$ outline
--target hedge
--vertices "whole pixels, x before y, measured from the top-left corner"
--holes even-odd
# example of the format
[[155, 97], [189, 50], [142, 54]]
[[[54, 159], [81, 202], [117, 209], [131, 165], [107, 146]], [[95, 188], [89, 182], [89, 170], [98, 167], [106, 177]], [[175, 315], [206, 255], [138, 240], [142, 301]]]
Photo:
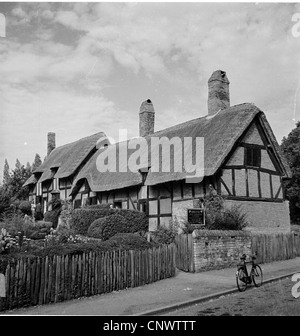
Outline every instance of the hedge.
[[94, 251], [94, 252], [101, 251], [126, 250], [138, 249], [141, 250], [157, 246], [155, 243], [149, 243], [145, 238], [138, 235], [132, 234], [118, 234], [108, 240], [104, 241], [91, 241], [83, 243], [73, 243], [59, 244], [51, 246], [43, 247], [36, 247], [28, 249], [22, 252], [18, 251], [0, 255], [0, 274], [1, 272], [1, 265], [6, 265], [8, 261], [10, 261], [26, 257], [27, 258], [33, 258], [37, 256], [43, 257], [47, 256], [60, 255], [74, 255], [86, 253]]
[[24, 227], [24, 233], [26, 237], [34, 240], [39, 239], [44, 239], [46, 235], [48, 235], [52, 226], [52, 224], [51, 222], [39, 221], [38, 222], [30, 224]]
[[31, 202], [27, 201], [23, 201], [19, 204], [19, 208], [23, 214], [25, 214], [31, 216], [32, 213], [31, 208]]
[[128, 210], [112, 209], [105, 205], [98, 205], [79, 209], [72, 210], [70, 221], [70, 225], [76, 234], [86, 235], [91, 224], [97, 219], [109, 216], [115, 214], [121, 215], [123, 217], [127, 220], [125, 232], [131, 232], [148, 231], [148, 220], [145, 214], [141, 212], [134, 210]]
[[71, 214], [70, 223], [70, 227], [74, 230], [75, 234], [77, 234], [86, 235], [88, 230], [90, 226], [96, 219], [105, 217], [114, 214], [115, 210], [113, 209], [102, 207], [104, 208], [87, 208], [75, 209]]
[[95, 238], [99, 238], [105, 241], [106, 240], [110, 238], [116, 234], [120, 232], [126, 232], [128, 224], [126, 219], [122, 216], [118, 214], [114, 214], [103, 218], [100, 218], [94, 221], [90, 226], [88, 230], [88, 236], [91, 237]]
[[139, 211], [133, 210], [127, 210], [123, 209], [121, 210], [117, 210], [117, 213], [122, 216], [126, 219], [128, 223], [127, 226], [126, 231], [122, 231], [125, 232], [133, 232], [148, 231], [148, 219], [145, 213]]
[[112, 246], [117, 246], [122, 249], [133, 249], [131, 250], [138, 249], [144, 249], [151, 248], [154, 246], [160, 246], [154, 242], [148, 242], [147, 239], [135, 233], [119, 233], [111, 237], [107, 242]]
[[58, 224], [58, 219], [61, 211], [60, 209], [58, 210], [54, 210], [45, 212], [44, 217], [44, 221], [47, 222], [52, 222], [54, 228], [56, 228]]

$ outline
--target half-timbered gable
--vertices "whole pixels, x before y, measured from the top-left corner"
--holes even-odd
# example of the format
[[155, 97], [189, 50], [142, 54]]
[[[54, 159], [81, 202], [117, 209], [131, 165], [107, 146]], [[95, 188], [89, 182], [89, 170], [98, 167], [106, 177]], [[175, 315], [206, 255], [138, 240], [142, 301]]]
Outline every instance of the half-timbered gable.
[[279, 160], [274, 154], [275, 149], [262, 126], [258, 115], [247, 128], [244, 135], [238, 140], [231, 153], [222, 167], [219, 180], [218, 191], [229, 199], [240, 199], [251, 200], [249, 199], [279, 202], [283, 200], [283, 192], [282, 179], [285, 175], [284, 167], [282, 168]]

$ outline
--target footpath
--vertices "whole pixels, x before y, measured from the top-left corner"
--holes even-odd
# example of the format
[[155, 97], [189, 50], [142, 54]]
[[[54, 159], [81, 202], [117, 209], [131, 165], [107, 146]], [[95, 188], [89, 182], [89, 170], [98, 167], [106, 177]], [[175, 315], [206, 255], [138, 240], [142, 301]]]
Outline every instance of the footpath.
[[[216, 270], [198, 273], [188, 273], [177, 270], [175, 277], [163, 280], [147, 285], [95, 296], [82, 298], [58, 303], [25, 308], [2, 312], [2, 315], [93, 315], [103, 316], [107, 315], [114, 316], [126, 315], [128, 316], [151, 315], [156, 315], [192, 304], [198, 303], [236, 292], [237, 290], [235, 277], [236, 267], [219, 270]], [[271, 281], [275, 281], [281, 278], [290, 277], [296, 273], [300, 273], [300, 256], [291, 260], [279, 261], [261, 265], [263, 272], [265, 284]], [[291, 281], [291, 289], [293, 284]]]

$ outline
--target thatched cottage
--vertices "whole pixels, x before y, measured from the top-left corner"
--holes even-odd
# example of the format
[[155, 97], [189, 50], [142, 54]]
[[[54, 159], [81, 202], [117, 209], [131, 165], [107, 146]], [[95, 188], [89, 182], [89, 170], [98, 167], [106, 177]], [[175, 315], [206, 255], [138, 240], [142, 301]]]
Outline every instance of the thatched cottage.
[[[55, 143], [55, 133], [49, 132], [47, 136], [48, 137], [47, 148], [47, 157], [40, 167], [36, 168], [30, 178], [26, 181], [24, 185], [29, 187], [29, 200], [34, 202], [36, 204], [41, 203], [44, 212], [51, 210], [50, 201], [54, 198], [66, 199], [70, 197], [72, 185], [74, 179], [82, 168], [90, 159], [94, 153], [98, 150], [100, 146], [110, 144], [103, 131], [65, 145], [56, 148]], [[92, 194], [89, 195], [92, 199]]]
[[[69, 191], [64, 195], [71, 195], [75, 208], [87, 202], [94, 203], [110, 203], [119, 208], [134, 209], [146, 212], [149, 218], [149, 230], [154, 230], [160, 226], [168, 226], [171, 220], [186, 220], [188, 211], [201, 207], [201, 200], [209, 188], [213, 187], [216, 191], [226, 197], [226, 206], [239, 203], [247, 214], [250, 225], [249, 229], [253, 231], [284, 232], [290, 231], [289, 207], [284, 195], [283, 180], [290, 177], [290, 170], [279, 148], [277, 141], [263, 112], [255, 105], [247, 103], [230, 106], [229, 83], [225, 71], [218, 70], [213, 73], [208, 82], [208, 115], [155, 132], [155, 111], [151, 100], [145, 101], [141, 106], [139, 114], [140, 137], [103, 147], [85, 154], [85, 160], [81, 159], [81, 165], [76, 164], [77, 170], [69, 169], [67, 174], [58, 166], [45, 162], [35, 174], [34, 178], [43, 183], [48, 179], [73, 177], [68, 183]], [[160, 143], [172, 142], [174, 138], [184, 141], [185, 138], [204, 138], [204, 157], [202, 174], [193, 180], [183, 161], [177, 159], [182, 157], [182, 149], [175, 146], [170, 146], [170, 169], [166, 171], [153, 169], [155, 165], [163, 166], [161, 152], [155, 157], [147, 155], [140, 150], [140, 156], [144, 158], [135, 172], [127, 168], [128, 161], [120, 163], [120, 155], [126, 153], [128, 158], [135, 153], [143, 138], [148, 145], [146, 152], [150, 148], [154, 138], [164, 140]], [[103, 153], [116, 157], [116, 170], [99, 171], [98, 160]], [[191, 142], [185, 149], [193, 159], [198, 148]], [[66, 167], [72, 166], [72, 158], [67, 158], [68, 164], [64, 162], [63, 156], [60, 156], [60, 164]], [[50, 172], [52, 168], [58, 169], [54, 174]], [[82, 152], [74, 143], [77, 153]], [[91, 137], [91, 141], [97, 140]]]

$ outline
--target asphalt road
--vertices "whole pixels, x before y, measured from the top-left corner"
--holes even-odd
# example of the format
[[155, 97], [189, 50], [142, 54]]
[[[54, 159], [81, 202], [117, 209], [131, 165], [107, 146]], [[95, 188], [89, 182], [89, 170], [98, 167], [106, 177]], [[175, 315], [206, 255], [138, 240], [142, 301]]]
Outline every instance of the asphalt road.
[[292, 294], [292, 288], [295, 284], [289, 277], [275, 282], [266, 284], [259, 288], [256, 288], [252, 286], [244, 292], [233, 294], [206, 302], [160, 315], [161, 316], [243, 316], [300, 316], [300, 298], [294, 298]]

